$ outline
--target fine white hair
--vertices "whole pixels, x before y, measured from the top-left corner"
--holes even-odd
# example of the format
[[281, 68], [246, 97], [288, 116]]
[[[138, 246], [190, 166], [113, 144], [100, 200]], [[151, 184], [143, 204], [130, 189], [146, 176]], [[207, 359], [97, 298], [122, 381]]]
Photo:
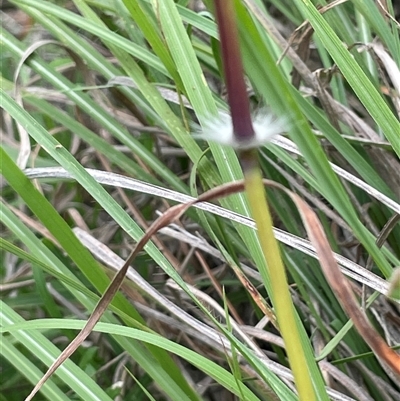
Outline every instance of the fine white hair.
[[232, 117], [226, 112], [220, 111], [218, 116], [210, 118], [206, 123], [193, 134], [194, 138], [208, 141], [212, 141], [223, 145], [227, 145], [237, 149], [247, 149], [259, 147], [269, 142], [274, 137], [288, 130], [288, 121], [282, 118], [278, 118], [269, 112], [261, 110], [254, 115], [253, 121], [254, 137], [246, 141], [238, 141], [233, 132]]

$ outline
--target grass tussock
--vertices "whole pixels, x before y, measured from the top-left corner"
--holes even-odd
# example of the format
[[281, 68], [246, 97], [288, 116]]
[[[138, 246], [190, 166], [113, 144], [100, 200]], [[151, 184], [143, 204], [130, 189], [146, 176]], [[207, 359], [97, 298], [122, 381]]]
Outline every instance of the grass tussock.
[[[164, 0], [69, 1], [15, 0], [2, 2], [0, 43], [1, 145], [0, 152], [1, 186], [1, 369], [0, 400], [15, 401], [26, 399], [54, 361], [63, 362], [46, 380], [33, 400], [198, 400], [303, 401], [296, 389], [292, 359], [283, 328], [285, 317], [275, 299], [289, 290], [300, 347], [305, 372], [312, 381], [315, 400], [396, 401], [400, 396], [397, 364], [400, 340], [399, 275], [394, 273], [400, 265], [400, 40], [399, 9], [396, 1], [359, 0], [339, 2], [232, 0], [245, 78], [245, 102], [232, 107], [233, 78], [228, 86], [223, 64], [228, 56], [221, 50], [214, 1]], [[253, 116], [275, 116], [255, 120], [256, 131], [279, 134], [257, 142], [257, 153], [237, 150], [224, 123], [242, 124], [246, 102]], [[253, 179], [261, 186], [263, 177], [275, 236], [280, 246], [270, 256], [261, 235], [263, 188], [252, 197]], [[289, 283], [276, 287], [274, 257], [279, 255]], [[245, 169], [258, 159], [257, 174]]]

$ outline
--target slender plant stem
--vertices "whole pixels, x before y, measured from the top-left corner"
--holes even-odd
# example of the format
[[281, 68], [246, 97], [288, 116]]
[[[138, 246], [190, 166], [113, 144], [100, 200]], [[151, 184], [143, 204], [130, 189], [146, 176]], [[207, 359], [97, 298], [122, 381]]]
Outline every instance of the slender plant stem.
[[[256, 149], [238, 151], [245, 179], [245, 188], [250, 204], [252, 214], [257, 226], [260, 243], [268, 269], [271, 282], [272, 298], [278, 322], [285, 345], [299, 395], [300, 401], [316, 401], [316, 396], [301, 340], [295, 317], [295, 313], [279, 248], [273, 232], [272, 220], [267, 202]], [[247, 95], [239, 44], [239, 37], [235, 17], [235, 10], [234, 1], [214, 0], [221, 42], [222, 58], [232, 121], [232, 139], [240, 145], [255, 139], [255, 133], [250, 113], [249, 101]]]
[[274, 236], [271, 216], [262, 179], [262, 175], [260, 170], [255, 152], [245, 152], [242, 158], [245, 181], [245, 188], [249, 201], [252, 215], [256, 223], [259, 238], [261, 246], [267, 265], [271, 282], [272, 294], [272, 299], [279, 326], [285, 345], [286, 350], [294, 377], [300, 400], [305, 401], [316, 401], [316, 394], [310, 376], [307, 371], [307, 364], [296, 323], [294, 308], [290, 294], [287, 279], [278, 244]]

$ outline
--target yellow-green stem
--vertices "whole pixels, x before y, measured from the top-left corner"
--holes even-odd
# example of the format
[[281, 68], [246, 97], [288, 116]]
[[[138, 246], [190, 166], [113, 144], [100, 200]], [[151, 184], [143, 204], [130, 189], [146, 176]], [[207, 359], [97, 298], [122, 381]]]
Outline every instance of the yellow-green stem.
[[263, 253], [268, 267], [272, 290], [272, 299], [279, 326], [285, 345], [286, 350], [299, 395], [300, 400], [305, 401], [316, 401], [317, 399], [310, 375], [308, 373], [307, 364], [296, 323], [293, 305], [288, 286], [287, 279], [278, 244], [274, 236], [272, 222], [262, 178], [261, 172], [256, 163], [249, 163], [248, 168], [244, 168], [245, 184], [246, 191], [250, 204], [251, 211], [257, 227], [258, 235]]

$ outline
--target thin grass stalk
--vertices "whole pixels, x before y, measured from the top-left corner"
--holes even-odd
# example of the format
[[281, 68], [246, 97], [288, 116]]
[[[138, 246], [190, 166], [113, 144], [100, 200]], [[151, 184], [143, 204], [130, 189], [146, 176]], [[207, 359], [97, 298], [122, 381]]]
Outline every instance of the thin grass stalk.
[[257, 228], [258, 236], [268, 269], [272, 291], [272, 299], [277, 320], [282, 337], [283, 338], [291, 369], [294, 377], [300, 400], [309, 401], [316, 400], [316, 396], [312, 381], [307, 369], [307, 364], [295, 318], [294, 308], [289, 290], [285, 269], [278, 244], [273, 233], [273, 227], [272, 220], [262, 179], [263, 179], [255, 151], [243, 152], [240, 156], [244, 174], [245, 186], [245, 190], [249, 200], [251, 213]]
[[223, 65], [231, 114], [232, 130], [232, 145], [239, 148], [243, 145], [248, 150], [239, 150], [239, 155], [244, 175], [246, 192], [249, 200], [251, 213], [256, 223], [258, 236], [268, 269], [272, 291], [271, 295], [278, 322], [294, 377], [300, 400], [305, 401], [313, 401], [317, 399], [310, 375], [307, 372], [307, 363], [296, 322], [293, 303], [289, 291], [287, 279], [278, 244], [274, 236], [271, 214], [268, 205], [258, 161], [256, 149], [248, 149], [252, 141], [256, 144], [256, 135], [251, 118], [249, 104], [244, 77], [239, 45], [238, 33], [236, 25], [234, 5], [233, 1], [214, 0], [221, 44]]

